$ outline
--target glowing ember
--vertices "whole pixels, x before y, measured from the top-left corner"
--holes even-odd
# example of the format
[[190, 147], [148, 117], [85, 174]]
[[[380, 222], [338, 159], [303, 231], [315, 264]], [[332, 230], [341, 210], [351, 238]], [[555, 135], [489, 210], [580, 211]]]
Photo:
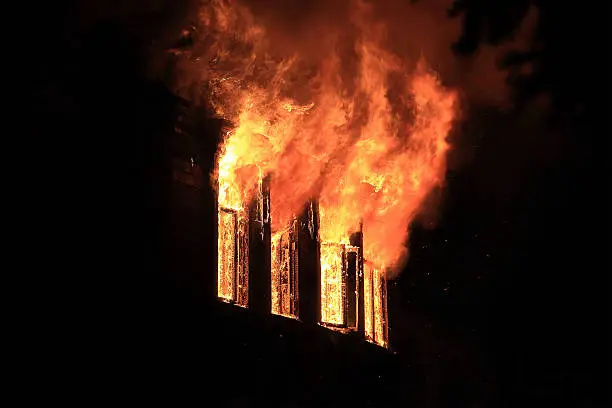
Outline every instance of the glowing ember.
[[320, 261], [321, 265], [321, 322], [339, 325], [344, 324], [344, 313], [343, 284], [342, 277], [343, 269], [342, 265], [343, 261], [343, 247], [338, 244], [323, 242], [321, 244], [321, 257]]
[[298, 222], [295, 218], [287, 230], [274, 233], [271, 239], [271, 275], [272, 313], [298, 319], [298, 240], [297, 236]]
[[218, 295], [221, 299], [232, 302], [241, 306], [248, 306], [248, 231], [246, 215], [244, 211], [239, 211], [220, 207], [218, 213]]
[[331, 27], [319, 42], [317, 52], [302, 52], [297, 44], [289, 54], [283, 46], [285, 39], [278, 39], [239, 2], [217, 0], [201, 7], [199, 32], [207, 50], [194, 60], [209, 64], [201, 69], [211, 102], [218, 115], [233, 123], [234, 128], [226, 133], [219, 149], [216, 178], [219, 185], [219, 208], [235, 211], [233, 218], [219, 211], [219, 297], [230, 298], [235, 284], [230, 271], [239, 257], [232, 245], [246, 206], [254, 198], [263, 177], [272, 176], [270, 184], [272, 235], [273, 312], [295, 317], [295, 307], [290, 304], [292, 297], [291, 259], [287, 227], [310, 199], [318, 199], [320, 211], [321, 315], [323, 323], [346, 324], [343, 279], [346, 270], [343, 252], [350, 243], [350, 234], [363, 231], [364, 289], [365, 331], [371, 341], [386, 346], [386, 280], [398, 272], [406, 258], [409, 225], [432, 189], [441, 184], [445, 173], [446, 139], [455, 116], [456, 94], [443, 87], [424, 61], [411, 61], [391, 53], [383, 25], [374, 22], [371, 11], [364, 3], [355, 2], [351, 19], [353, 36], [346, 36]]

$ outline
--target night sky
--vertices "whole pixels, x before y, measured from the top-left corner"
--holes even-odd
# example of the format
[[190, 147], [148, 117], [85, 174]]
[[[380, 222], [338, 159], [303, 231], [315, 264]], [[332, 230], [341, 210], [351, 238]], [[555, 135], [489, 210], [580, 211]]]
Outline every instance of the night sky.
[[[533, 52], [510, 55], [499, 69], [505, 70], [513, 99], [504, 109], [485, 101], [469, 102], [449, 141], [453, 144], [445, 187], [431, 196], [436, 208], [413, 227], [409, 262], [398, 279], [390, 284], [391, 352], [387, 353], [276, 319], [266, 319], [219, 305], [214, 299], [215, 259], [213, 193], [209, 185], [196, 192], [173, 187], [166, 164], [168, 143], [181, 109], [179, 100], [164, 83], [172, 68], [159, 63], [162, 48], [172, 45], [191, 10], [186, 2], [107, 2], [74, 2], [42, 11], [36, 43], [32, 46], [37, 89], [32, 117], [25, 125], [31, 140], [62, 152], [46, 158], [52, 163], [42, 177], [53, 181], [44, 204], [51, 210], [44, 224], [45, 250], [75, 275], [62, 289], [70, 294], [61, 300], [65, 324], [53, 324], [53, 338], [68, 337], [65, 364], [74, 367], [74, 385], [87, 403], [104, 400], [171, 405], [312, 407], [329, 405], [444, 407], [600, 406], [598, 368], [605, 363], [605, 269], [603, 246], [607, 241], [607, 213], [594, 146], [603, 145], [606, 128], [596, 129], [597, 95], [603, 84], [586, 50], [594, 45], [593, 10], [584, 10], [580, 4], [541, 1]], [[479, 48], [504, 45], [531, 1], [465, 1], [453, 18], [464, 19], [464, 36], [447, 45], [461, 64], [478, 57]], [[212, 167], [219, 125], [206, 111], [193, 108], [182, 125], [196, 136], [190, 151], [207, 175]], [[536, 68], [526, 76], [516, 75], [516, 64], [533, 61]], [[59, 246], [49, 231], [63, 231], [70, 242]], [[62, 260], [67, 247], [73, 255], [68, 262]]]

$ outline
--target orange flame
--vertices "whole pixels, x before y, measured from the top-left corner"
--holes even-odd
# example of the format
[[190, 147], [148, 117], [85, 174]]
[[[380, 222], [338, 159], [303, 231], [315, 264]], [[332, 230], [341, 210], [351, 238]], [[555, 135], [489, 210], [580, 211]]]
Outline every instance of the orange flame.
[[[385, 47], [384, 25], [373, 22], [372, 13], [364, 3], [356, 2], [351, 20], [355, 34], [350, 41], [330, 27], [328, 38], [320, 38], [320, 49], [316, 56], [311, 53], [284, 55], [274, 49], [275, 39], [246, 7], [235, 1], [214, 0], [200, 10], [201, 43], [206, 50], [192, 60], [209, 62], [200, 71], [217, 114], [235, 125], [226, 133], [218, 152], [219, 205], [227, 208], [242, 209], [253, 196], [262, 177], [270, 176], [270, 193], [274, 200], [271, 209], [272, 233], [285, 230], [292, 217], [300, 213], [308, 200], [317, 196], [320, 207], [320, 230], [323, 277], [322, 297], [337, 292], [334, 262], [337, 244], [349, 244], [349, 235], [363, 225], [364, 257], [383, 277], [397, 272], [406, 258], [409, 226], [431, 190], [443, 182], [448, 145], [446, 139], [455, 118], [457, 97], [455, 92], [445, 89], [423, 60], [411, 61], [394, 54]], [[338, 311], [331, 306], [321, 311], [328, 322], [336, 322]]]

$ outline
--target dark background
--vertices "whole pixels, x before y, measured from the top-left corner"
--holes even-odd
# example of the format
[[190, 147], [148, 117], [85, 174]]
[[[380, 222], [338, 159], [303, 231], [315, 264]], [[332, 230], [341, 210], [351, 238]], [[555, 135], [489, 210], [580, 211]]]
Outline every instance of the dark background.
[[[280, 319], [258, 317], [217, 303], [214, 298], [215, 231], [213, 195], [206, 178], [211, 169], [220, 125], [204, 112], [184, 107], [159, 79], [150, 76], [151, 38], [171, 38], [188, 6], [175, 4], [134, 13], [120, 13], [122, 2], [71, 2], [39, 10], [38, 36], [31, 61], [36, 87], [34, 114], [25, 125], [33, 142], [50, 149], [43, 177], [51, 182], [43, 200], [48, 211], [43, 234], [45, 257], [60, 261], [71, 274], [63, 288], [70, 296], [59, 296], [66, 325], [52, 325], [49, 337], [69, 337], [63, 344], [72, 358], [61, 359], [61, 365], [75, 367], [74, 392], [89, 401], [126, 399], [137, 403], [192, 404], [215, 406], [325, 406], [501, 407], [540, 404], [555, 406], [604, 406], [598, 396], [606, 376], [594, 374], [607, 364], [605, 299], [607, 260], [603, 260], [607, 219], [601, 161], [595, 160], [595, 146], [606, 146], [607, 127], [597, 128], [604, 71], [586, 51], [595, 41], [591, 17], [598, 12], [576, 3], [537, 2], [540, 12], [534, 52], [511, 55], [500, 69], [535, 60], [536, 70], [523, 78], [509, 73], [509, 85], [515, 92], [517, 112], [502, 111], [493, 106], [472, 106], [452, 138], [457, 154], [471, 153], [468, 162], [450, 169], [434, 228], [414, 227], [410, 260], [402, 276], [390, 286], [391, 353]], [[520, 19], [526, 2], [466, 1], [454, 11], [465, 22], [465, 35], [453, 46], [459, 58], [469, 58], [482, 43], [502, 43]], [[172, 182], [171, 156], [195, 157], [205, 177], [200, 190]], [[552, 100], [550, 115], [528, 105], [540, 93]], [[172, 137], [182, 111], [185, 137], [177, 145]], [[542, 155], [550, 143], [555, 159]], [[69, 238], [61, 245], [54, 230]]]

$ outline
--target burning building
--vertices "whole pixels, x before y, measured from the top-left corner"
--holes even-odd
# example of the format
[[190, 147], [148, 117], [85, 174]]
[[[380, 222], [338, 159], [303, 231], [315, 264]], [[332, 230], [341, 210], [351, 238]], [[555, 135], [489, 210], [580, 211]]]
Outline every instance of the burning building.
[[[300, 281], [304, 281], [303, 275], [317, 281], [320, 289], [308, 295], [317, 297], [315, 313], [318, 317], [317, 322], [324, 327], [342, 332], [356, 332], [364, 335], [367, 340], [382, 346], [388, 346], [387, 326], [386, 279], [363, 258], [363, 235], [361, 230], [352, 234], [348, 244], [321, 241], [318, 230], [320, 225], [317, 201], [310, 201], [301, 215], [292, 217], [287, 227], [271, 235], [270, 239], [266, 240], [265, 226], [270, 222], [269, 208], [275, 202], [270, 200], [269, 192], [262, 187], [266, 184], [260, 181], [257, 188], [256, 198], [249, 206], [241, 205], [229, 209], [220, 194], [218, 205], [218, 297], [224, 301], [245, 307], [249, 306], [249, 253], [253, 253], [249, 240], [249, 224], [259, 224], [260, 233], [253, 238], [260, 243], [259, 248], [267, 253], [270, 264], [252, 273], [270, 273], [270, 313], [304, 321], [304, 314], [300, 313]], [[220, 179], [219, 192], [231, 189]]]
[[182, 78], [194, 78], [197, 97], [228, 125], [218, 146], [213, 177], [217, 192], [218, 249], [217, 296], [226, 302], [323, 326], [339, 332], [355, 333], [379, 345], [388, 346], [387, 280], [396, 276], [406, 259], [409, 228], [431, 191], [443, 182], [446, 167], [447, 137], [455, 117], [456, 92], [446, 89], [425, 61], [398, 54], [386, 36], [385, 23], [376, 20], [371, 4], [351, 0], [350, 18], [342, 24], [319, 21], [303, 34], [285, 33], [239, 1], [212, 0], [202, 3], [197, 24], [188, 33], [196, 47], [181, 53], [177, 68], [186, 71]]

